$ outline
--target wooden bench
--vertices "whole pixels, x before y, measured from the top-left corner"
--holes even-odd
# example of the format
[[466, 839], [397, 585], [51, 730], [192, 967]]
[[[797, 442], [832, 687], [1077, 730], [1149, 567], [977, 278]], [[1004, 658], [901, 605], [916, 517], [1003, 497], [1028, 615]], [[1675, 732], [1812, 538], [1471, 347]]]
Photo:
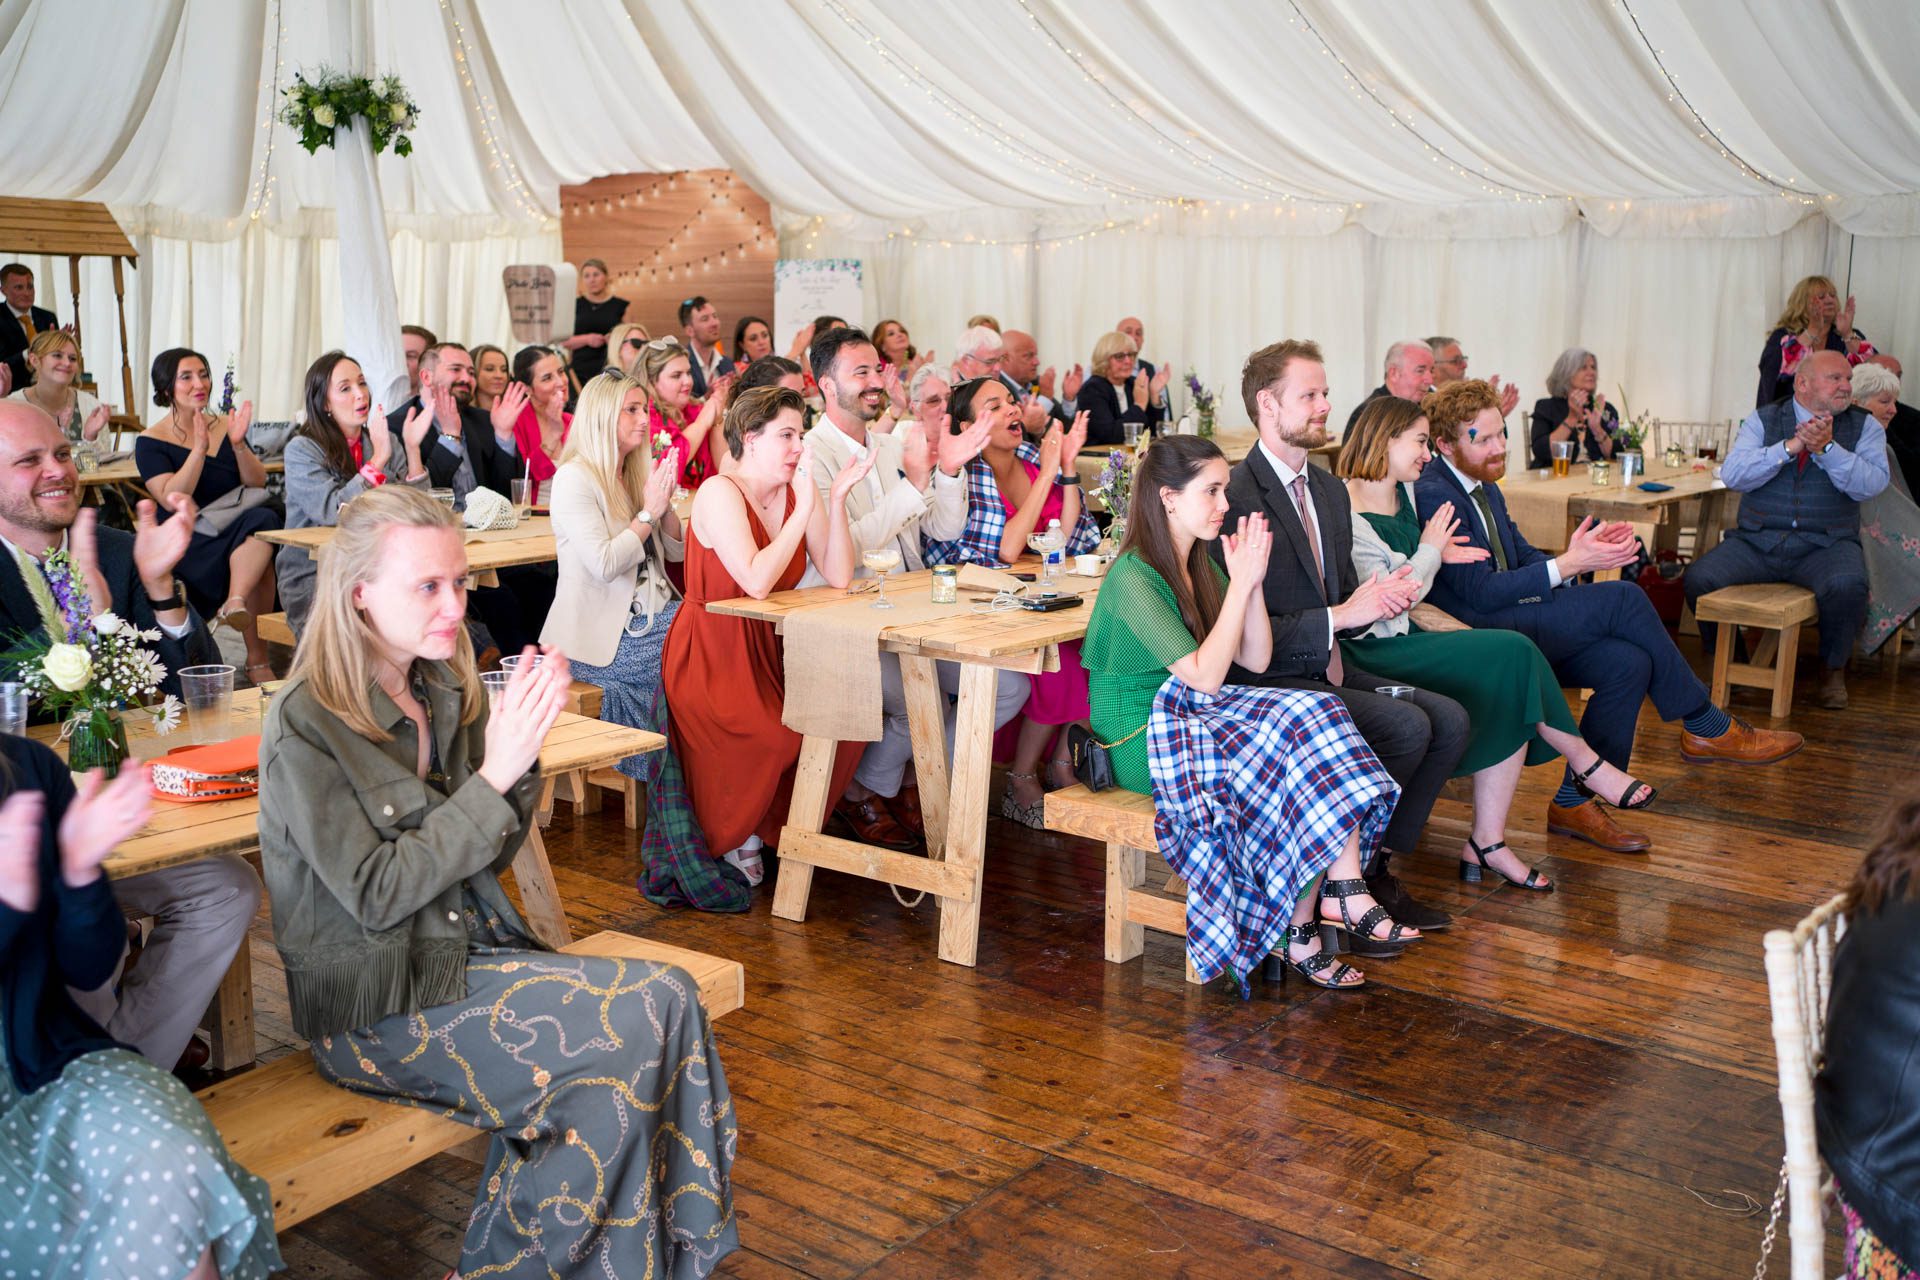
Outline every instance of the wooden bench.
[[[557, 796], [568, 801], [578, 813], [591, 813], [600, 810], [602, 788], [620, 793], [623, 801], [623, 823], [630, 830], [640, 826], [639, 783], [611, 766], [589, 770], [577, 770], [545, 779], [537, 811], [538, 819], [543, 827], [550, 822], [553, 799]], [[576, 714], [596, 719], [600, 718], [604, 690], [590, 683], [574, 680], [566, 709]]]
[[[1732, 585], [1700, 596], [1694, 611], [1700, 624], [1719, 623], [1711, 695], [1714, 705], [1726, 707], [1730, 684], [1772, 689], [1771, 715], [1777, 719], [1789, 715], [1802, 626], [1818, 617], [1813, 592], [1787, 583]], [[1765, 633], [1754, 651], [1752, 663], [1736, 663], [1731, 658], [1739, 627], [1762, 628]]]
[[[1110, 963], [1125, 963], [1144, 952], [1144, 930], [1150, 928], [1177, 936], [1184, 947], [1186, 935], [1185, 885], [1169, 872], [1164, 896], [1147, 889], [1147, 855], [1157, 853], [1152, 797], [1121, 789], [1093, 792], [1080, 784], [1046, 794], [1043, 817], [1047, 829], [1100, 841], [1107, 846], [1104, 956]], [[1189, 982], [1200, 982], [1189, 960], [1185, 971]]]
[[[355, 1093], [324, 1081], [305, 1050], [210, 1087], [197, 1095], [236, 1162], [271, 1184], [276, 1230], [281, 1232], [431, 1157], [477, 1139], [484, 1151], [487, 1134], [429, 1111]], [[617, 932], [602, 932], [565, 947], [567, 953], [667, 962], [686, 970], [695, 979], [708, 1019], [716, 1019], [744, 1005], [744, 969], [739, 962]]]
[[295, 647], [295, 636], [287, 620], [287, 613], [282, 612], [258, 615], [255, 620], [258, 636], [265, 642], [281, 644], [289, 648]]

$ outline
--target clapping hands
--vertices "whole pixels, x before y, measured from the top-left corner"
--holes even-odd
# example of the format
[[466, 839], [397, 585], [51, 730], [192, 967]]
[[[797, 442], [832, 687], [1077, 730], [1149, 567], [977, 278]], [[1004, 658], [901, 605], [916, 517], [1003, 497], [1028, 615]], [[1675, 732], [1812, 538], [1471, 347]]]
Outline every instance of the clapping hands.
[[980, 455], [990, 438], [992, 427], [991, 419], [983, 414], [956, 434], [951, 431], [951, 415], [946, 415], [936, 437], [936, 446], [939, 470], [950, 476], [957, 476], [972, 460]]
[[1584, 573], [1621, 568], [1635, 560], [1639, 552], [1638, 542], [1631, 526], [1621, 522], [1599, 524], [1590, 516], [1583, 520], [1570, 537], [1567, 550], [1555, 559], [1564, 578]]
[[1330, 610], [1336, 630], [1342, 631], [1369, 626], [1376, 622], [1398, 616], [1414, 604], [1419, 593], [1419, 581], [1414, 577], [1411, 565], [1403, 565], [1389, 575], [1374, 574], [1358, 587], [1350, 597]]
[[1476, 563], [1490, 557], [1488, 548], [1472, 546], [1469, 537], [1456, 534], [1460, 521], [1451, 502], [1443, 502], [1425, 526], [1420, 539], [1423, 545], [1431, 546], [1440, 552], [1442, 564]]
[[[836, 508], [843, 506], [846, 498], [856, 484], [864, 483], [865, 478], [874, 466], [879, 453], [878, 449], [869, 447], [863, 456], [847, 466], [842, 468], [835, 478], [829, 492], [829, 501]], [[908, 433], [908, 445], [911, 449], [915, 434], [920, 437], [924, 451], [924, 428], [916, 422]], [[811, 448], [809, 447], [806, 466], [810, 468], [812, 463]]]
[[1264, 514], [1256, 513], [1239, 519], [1235, 533], [1223, 537], [1224, 559], [1230, 585], [1249, 591], [1259, 591], [1263, 585], [1272, 545], [1271, 531]]
[[253, 403], [249, 400], [242, 402], [227, 418], [227, 437], [231, 444], [238, 446], [244, 443], [253, 419], [254, 410]]
[[490, 409], [490, 419], [496, 436], [503, 438], [511, 436], [517, 421], [529, 402], [528, 392], [525, 385], [517, 381], [510, 381]]
[[96, 769], [77, 779], [77, 796], [68, 805], [58, 831], [62, 878], [69, 887], [78, 888], [97, 880], [102, 862], [120, 844], [142, 829], [152, 809], [147, 766], [128, 761], [113, 780], [108, 782], [104, 770]]
[[[570, 666], [561, 651], [553, 646], [540, 646], [541, 662], [522, 661], [513, 673], [486, 723], [483, 763], [478, 774], [504, 796], [536, 763], [545, 738], [567, 703], [571, 688]], [[537, 651], [530, 645], [523, 652], [523, 659], [531, 659]]]
[[45, 808], [44, 794], [36, 791], [16, 791], [0, 804], [0, 904], [23, 914], [33, 912], [39, 896], [38, 860], [40, 855], [41, 825]]

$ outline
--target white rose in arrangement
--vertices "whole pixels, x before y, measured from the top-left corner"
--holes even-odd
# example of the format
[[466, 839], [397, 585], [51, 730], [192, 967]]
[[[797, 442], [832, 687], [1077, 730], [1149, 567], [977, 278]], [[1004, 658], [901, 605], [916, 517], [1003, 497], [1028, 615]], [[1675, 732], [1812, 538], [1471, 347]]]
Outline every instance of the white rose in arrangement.
[[93, 674], [93, 665], [87, 650], [79, 646], [63, 643], [53, 643], [42, 661], [42, 670], [53, 685], [64, 692], [77, 692], [86, 687]]
[[336, 123], [336, 116], [331, 106], [323, 103], [314, 108], [313, 114], [315, 121], [324, 127], [333, 127]]
[[121, 619], [115, 614], [109, 611], [101, 613], [92, 619], [92, 624], [96, 633], [101, 636], [110, 636], [119, 632], [124, 625]]
[[390, 108], [390, 117], [395, 124], [402, 124], [406, 122], [409, 113], [407, 107], [404, 103], [395, 103]]

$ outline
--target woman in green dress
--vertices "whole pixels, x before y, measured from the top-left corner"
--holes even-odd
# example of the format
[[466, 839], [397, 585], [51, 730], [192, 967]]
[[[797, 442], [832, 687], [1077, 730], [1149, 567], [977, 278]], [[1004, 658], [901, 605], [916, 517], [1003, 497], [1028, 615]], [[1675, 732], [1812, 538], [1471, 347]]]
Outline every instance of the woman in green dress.
[[[1564, 755], [1584, 790], [1622, 808], [1642, 809], [1654, 799], [1654, 789], [1609, 765], [1582, 739], [1553, 669], [1533, 641], [1520, 633], [1500, 630], [1423, 630], [1410, 612], [1375, 624], [1363, 637], [1340, 641], [1348, 664], [1456, 699], [1470, 712], [1471, 738], [1454, 776], [1473, 776], [1474, 827], [1460, 854], [1460, 877], [1477, 883], [1486, 869], [1523, 888], [1550, 892], [1554, 882], [1522, 861], [1503, 841], [1506, 822], [1522, 769]], [[1383, 396], [1367, 405], [1351, 430], [1338, 462], [1352, 502], [1355, 568], [1362, 580], [1412, 564], [1423, 599], [1442, 564], [1484, 559], [1489, 553], [1456, 534], [1460, 519], [1448, 503], [1423, 528], [1416, 515], [1410, 487], [1431, 459], [1428, 422], [1415, 402]], [[1430, 626], [1452, 622], [1441, 614], [1422, 618]]]

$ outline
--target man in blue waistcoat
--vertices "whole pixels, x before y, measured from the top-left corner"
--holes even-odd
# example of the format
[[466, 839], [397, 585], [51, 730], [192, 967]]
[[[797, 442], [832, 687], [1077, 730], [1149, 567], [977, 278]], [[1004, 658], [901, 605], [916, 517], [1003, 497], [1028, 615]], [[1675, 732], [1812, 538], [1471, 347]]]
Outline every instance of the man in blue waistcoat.
[[1890, 479], [1884, 430], [1868, 413], [1850, 403], [1851, 367], [1843, 354], [1823, 350], [1803, 359], [1795, 375], [1792, 396], [1757, 409], [1743, 423], [1721, 471], [1726, 486], [1741, 493], [1738, 528], [1686, 570], [1685, 587], [1689, 606], [1706, 593], [1731, 585], [1787, 582], [1813, 591], [1816, 599], [1824, 676], [1818, 696], [1822, 707], [1841, 710], [1848, 704], [1843, 672], [1864, 620], [1868, 590], [1860, 540], [1860, 503], [1884, 491]]

